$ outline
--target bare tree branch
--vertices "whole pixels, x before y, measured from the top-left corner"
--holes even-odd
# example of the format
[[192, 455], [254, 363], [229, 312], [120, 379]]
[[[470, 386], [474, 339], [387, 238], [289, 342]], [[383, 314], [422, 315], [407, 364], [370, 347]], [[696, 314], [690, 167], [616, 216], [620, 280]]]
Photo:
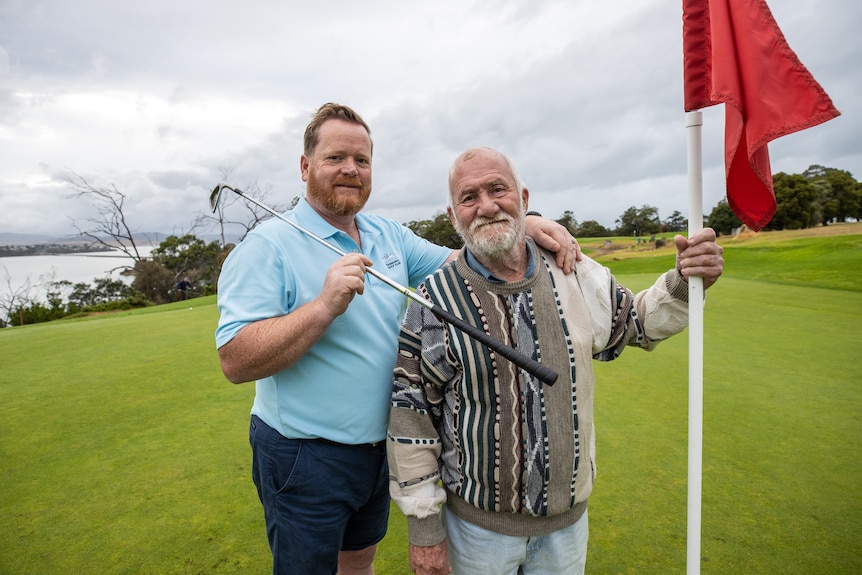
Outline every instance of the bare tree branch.
[[[5, 265], [0, 264], [4, 273], [4, 282], [7, 288], [3, 293], [0, 293], [0, 310], [5, 316], [8, 323], [12, 324], [14, 321], [13, 315], [16, 310], [20, 310], [30, 305], [35, 301], [31, 293], [38, 285], [32, 284], [29, 275], [21, 285], [14, 287], [12, 285], [11, 275]], [[0, 321], [5, 321], [1, 317]]]
[[82, 176], [76, 174], [66, 180], [72, 185], [72, 197], [86, 198], [96, 209], [99, 216], [84, 218], [91, 226], [83, 230], [73, 218], [72, 223], [81, 236], [101, 245], [114, 249], [118, 249], [137, 262], [146, 259], [140, 254], [135, 240], [133, 231], [127, 221], [124, 209], [126, 195], [118, 190], [113, 183], [109, 188], [100, 188], [92, 185]]
[[[262, 222], [270, 219], [272, 215], [250, 202], [242, 200], [239, 196], [232, 194], [222, 196], [214, 215], [207, 212], [199, 212], [193, 225], [194, 229], [207, 229], [218, 228], [222, 246], [226, 245], [226, 229], [230, 227], [242, 229], [239, 240], [241, 242], [249, 232]], [[243, 187], [243, 193], [267, 205], [266, 199], [271, 192], [271, 187], [262, 188], [255, 182]], [[222, 169], [222, 181], [227, 182], [233, 170], [229, 169]], [[289, 207], [279, 204], [271, 204], [271, 208], [278, 212], [286, 211]], [[239, 217], [235, 216], [229, 218], [225, 214], [239, 212]], [[243, 209], [229, 208], [237, 203]], [[296, 204], [299, 198], [294, 198], [291, 208]]]

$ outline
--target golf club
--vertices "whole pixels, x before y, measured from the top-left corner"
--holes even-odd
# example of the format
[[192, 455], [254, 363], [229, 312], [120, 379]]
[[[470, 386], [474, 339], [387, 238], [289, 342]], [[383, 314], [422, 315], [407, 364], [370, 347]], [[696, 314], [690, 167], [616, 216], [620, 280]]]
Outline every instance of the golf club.
[[[461, 319], [371, 268], [365, 271], [429, 310], [439, 319], [448, 323], [502, 356], [548, 385], [553, 385], [558, 376], [554, 371], [497, 340]], [[222, 194], [225, 189], [229, 190], [257, 206], [315, 240], [341, 256], [347, 255], [343, 250], [321, 238], [300, 225], [286, 218], [279, 213], [239, 190], [226, 184], [219, 184], [213, 190], [210, 196], [210, 206], [213, 213], [217, 210]]]

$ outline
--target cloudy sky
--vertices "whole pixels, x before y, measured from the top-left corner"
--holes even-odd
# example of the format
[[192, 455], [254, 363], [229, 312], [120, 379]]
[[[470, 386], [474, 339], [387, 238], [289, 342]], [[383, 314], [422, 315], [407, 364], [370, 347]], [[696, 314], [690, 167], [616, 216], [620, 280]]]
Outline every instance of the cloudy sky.
[[[444, 208], [447, 171], [456, 154], [473, 145], [494, 146], [511, 156], [531, 191], [531, 207], [555, 218], [570, 209], [579, 221], [596, 220], [609, 228], [629, 206], [655, 205], [664, 220], [676, 210], [686, 213], [686, 136], [682, 106], [681, 6], [674, 0], [438, 0], [430, 3], [395, 0], [305, 2], [256, 0], [217, 3], [210, 0], [0, 0], [0, 232], [68, 234], [94, 212], [84, 200], [70, 198], [69, 179], [80, 175], [95, 186], [114, 186], [127, 195], [126, 216], [136, 231], [186, 232], [206, 204], [208, 191], [226, 175], [233, 185], [269, 190], [269, 201], [285, 204], [305, 191], [299, 173], [302, 133], [312, 111], [329, 100], [352, 106], [370, 123], [375, 144], [373, 193], [366, 210], [404, 221], [430, 218]], [[862, 4], [856, 0], [770, 0], [770, 8], [795, 52], [832, 98], [842, 117], [769, 144], [774, 172], [800, 173], [813, 163], [846, 170], [862, 179], [862, 35]], [[704, 112], [704, 209], [707, 213], [724, 196], [722, 105]]]

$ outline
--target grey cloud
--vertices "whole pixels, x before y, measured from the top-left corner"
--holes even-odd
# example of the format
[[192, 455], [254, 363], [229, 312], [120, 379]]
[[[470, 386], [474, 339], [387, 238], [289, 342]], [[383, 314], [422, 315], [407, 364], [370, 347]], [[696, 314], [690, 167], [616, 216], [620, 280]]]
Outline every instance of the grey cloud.
[[[130, 192], [129, 212], [141, 228], [181, 229], [189, 223], [208, 189], [228, 173], [232, 183], [271, 188], [273, 201], [284, 204], [304, 191], [298, 168], [303, 130], [312, 111], [326, 100], [353, 106], [370, 122], [375, 142], [374, 191], [367, 209], [404, 221], [430, 217], [445, 206], [446, 176], [453, 157], [471, 145], [497, 146], [512, 157], [533, 194], [531, 204], [553, 217], [570, 208], [579, 220], [595, 219], [608, 226], [630, 205], [657, 204], [663, 217], [685, 208], [685, 135], [682, 99], [680, 8], [675, 2], [637, 0], [607, 4], [475, 0], [465, 3], [406, 4], [393, 0], [370, 3], [357, 13], [354, 3], [317, 4], [253, 0], [239, 5], [191, 0], [187, 2], [106, 3], [93, 1], [9, 0], [0, 5], [0, 144], [15, 152], [0, 158], [0, 194], [9, 201], [6, 221], [31, 227], [50, 223], [30, 201], [46, 202], [57, 189], [45, 165], [76, 169]], [[784, 0], [771, 6], [791, 45], [844, 113], [839, 119], [770, 144], [774, 168], [798, 172], [818, 162], [862, 175], [860, 104], [862, 42], [855, 32], [862, 5], [841, 0]], [[42, 112], [57, 94], [109, 91], [139, 96], [151, 105], [140, 117], [154, 117], [145, 129], [153, 147], [171, 152], [146, 157], [142, 133], [131, 129], [94, 131], [99, 117], [83, 117], [52, 106], [51, 125], [42, 124]], [[230, 122], [236, 107], [213, 113], [212, 126], [184, 122], [178, 111], [214, 97], [252, 107], [262, 100], [284, 102], [286, 112], [265, 129]], [[723, 112], [717, 108], [704, 111], [704, 206], [707, 211], [723, 196]], [[551, 30], [547, 19], [558, 14], [602, 15], [600, 24], [574, 20]], [[63, 204], [66, 212], [82, 215], [84, 207]], [[82, 135], [90, 145], [78, 155]], [[156, 113], [163, 103], [169, 113]]]

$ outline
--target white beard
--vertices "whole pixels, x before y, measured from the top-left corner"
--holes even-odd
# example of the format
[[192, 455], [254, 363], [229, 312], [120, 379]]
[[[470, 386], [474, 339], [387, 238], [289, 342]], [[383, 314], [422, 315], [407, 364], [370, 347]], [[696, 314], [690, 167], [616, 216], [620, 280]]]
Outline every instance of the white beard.
[[[472, 253], [481, 259], [487, 259], [493, 261], [500, 261], [525, 242], [525, 221], [523, 217], [516, 219], [506, 213], [502, 213], [493, 219], [482, 217], [474, 219], [467, 230], [456, 224], [456, 230], [463, 238], [466, 246]], [[483, 226], [491, 222], [507, 222], [505, 226], [495, 223], [492, 229], [484, 229]]]

